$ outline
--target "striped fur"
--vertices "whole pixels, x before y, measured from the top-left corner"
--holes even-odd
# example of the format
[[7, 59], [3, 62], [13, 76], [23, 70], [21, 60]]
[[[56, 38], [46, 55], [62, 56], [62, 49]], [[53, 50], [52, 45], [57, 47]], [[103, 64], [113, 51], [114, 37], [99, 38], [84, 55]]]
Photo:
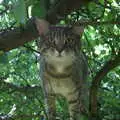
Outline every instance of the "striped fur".
[[81, 53], [81, 48], [80, 35], [76, 34], [74, 31], [72, 27], [51, 26], [50, 25], [49, 30], [46, 34], [47, 35], [43, 35], [38, 43], [39, 49], [41, 53], [41, 61], [40, 59], [41, 65], [41, 79], [43, 80], [43, 84], [46, 100], [48, 107], [47, 112], [48, 110], [48, 116], [49, 120], [55, 120], [55, 103], [56, 95], [61, 95], [65, 97], [68, 102], [69, 106], [68, 105], [70, 116], [70, 120], [80, 120], [81, 118], [81, 114], [86, 113], [86, 105], [85, 100], [87, 96], [86, 88], [87, 70], [87, 63], [85, 58], [82, 52]]

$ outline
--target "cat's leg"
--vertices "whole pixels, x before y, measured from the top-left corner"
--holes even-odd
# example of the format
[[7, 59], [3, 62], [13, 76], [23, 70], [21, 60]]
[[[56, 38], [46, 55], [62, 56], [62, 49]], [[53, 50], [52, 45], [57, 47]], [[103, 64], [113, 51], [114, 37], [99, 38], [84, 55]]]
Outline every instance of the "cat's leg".
[[67, 98], [68, 104], [68, 108], [70, 116], [70, 120], [78, 120], [76, 117], [80, 114], [79, 105], [79, 101], [78, 94], [80, 93], [76, 92], [73, 91], [73, 92], [68, 93]]
[[52, 90], [50, 84], [49, 85], [47, 81], [45, 81], [46, 83], [44, 85], [44, 91], [45, 103], [46, 111], [48, 120], [55, 120], [56, 116], [55, 113], [56, 115], [56, 110], [55, 99], [55, 95]]
[[56, 116], [56, 111], [55, 100], [55, 96], [50, 94], [48, 94], [46, 99], [47, 107], [46, 105], [47, 110], [48, 120], [55, 120]]
[[83, 116], [87, 113], [86, 112], [85, 107], [81, 100], [82, 99], [80, 95], [78, 95], [80, 94], [76, 92], [76, 93], [69, 94], [68, 98], [67, 96], [68, 104], [69, 106], [68, 107], [70, 115], [70, 120], [86, 120], [86, 117]]
[[79, 105], [78, 100], [74, 99], [75, 100], [70, 100], [69, 103], [69, 108], [68, 106], [70, 116], [70, 120], [79, 120], [78, 117], [79, 116], [80, 117]]

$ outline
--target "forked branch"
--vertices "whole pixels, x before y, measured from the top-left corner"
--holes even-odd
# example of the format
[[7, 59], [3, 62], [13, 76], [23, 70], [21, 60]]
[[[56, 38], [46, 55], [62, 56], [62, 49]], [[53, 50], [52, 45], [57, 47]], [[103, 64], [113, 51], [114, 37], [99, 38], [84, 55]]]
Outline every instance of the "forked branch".
[[116, 67], [120, 65], [120, 50], [114, 59], [113, 58], [107, 62], [106, 63], [101, 69], [101, 70], [98, 71], [98, 73], [96, 73], [96, 75], [92, 81], [92, 84], [90, 90], [90, 107], [89, 105], [90, 111], [90, 115], [91, 119], [95, 117], [96, 118], [98, 118], [98, 114], [97, 103], [97, 97], [98, 91], [100, 84], [103, 79], [107, 74], [109, 72]]

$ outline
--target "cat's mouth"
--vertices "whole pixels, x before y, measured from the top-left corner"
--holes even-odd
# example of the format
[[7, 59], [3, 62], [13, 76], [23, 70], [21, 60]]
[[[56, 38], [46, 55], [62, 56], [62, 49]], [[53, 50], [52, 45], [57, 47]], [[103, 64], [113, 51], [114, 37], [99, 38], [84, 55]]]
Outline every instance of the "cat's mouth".
[[58, 53], [57, 57], [62, 57], [64, 56], [60, 53]]

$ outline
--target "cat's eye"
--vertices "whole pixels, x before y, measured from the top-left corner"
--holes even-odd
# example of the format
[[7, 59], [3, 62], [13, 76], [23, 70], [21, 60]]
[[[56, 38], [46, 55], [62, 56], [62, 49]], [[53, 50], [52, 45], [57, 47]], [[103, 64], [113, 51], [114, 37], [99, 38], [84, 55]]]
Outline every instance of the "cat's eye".
[[73, 39], [69, 37], [67, 39], [67, 43], [72, 43], [73, 41]]

